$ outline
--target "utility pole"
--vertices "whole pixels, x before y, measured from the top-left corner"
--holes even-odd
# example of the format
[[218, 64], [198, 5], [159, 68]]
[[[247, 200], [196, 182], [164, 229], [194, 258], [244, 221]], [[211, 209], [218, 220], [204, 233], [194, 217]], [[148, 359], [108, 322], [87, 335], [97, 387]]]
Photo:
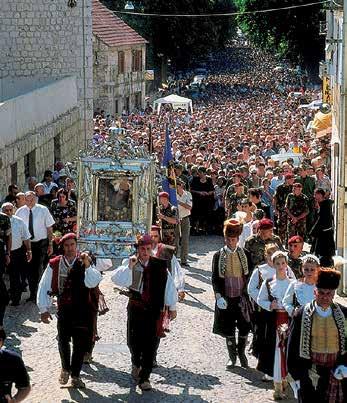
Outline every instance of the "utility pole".
[[[335, 173], [338, 175], [337, 198], [336, 218], [337, 228], [337, 254], [347, 260], [347, 233], [346, 229], [347, 221], [347, 198], [346, 191], [347, 187], [346, 178], [346, 170], [347, 166], [346, 162], [347, 146], [346, 138], [347, 128], [347, 115], [346, 111], [347, 103], [346, 99], [347, 93], [347, 0], [343, 0], [343, 4], [342, 47], [342, 69], [341, 86], [339, 112], [340, 118], [338, 123], [339, 125], [339, 137], [340, 141], [339, 148], [339, 172]], [[342, 292], [347, 293], [347, 265], [344, 263], [342, 273], [342, 282], [341, 286]]]

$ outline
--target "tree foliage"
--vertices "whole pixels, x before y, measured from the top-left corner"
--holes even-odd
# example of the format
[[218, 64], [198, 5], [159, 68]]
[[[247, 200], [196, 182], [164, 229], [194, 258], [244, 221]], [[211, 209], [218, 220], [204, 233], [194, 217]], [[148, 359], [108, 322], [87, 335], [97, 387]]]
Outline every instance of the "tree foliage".
[[[117, 14], [126, 22], [150, 42], [149, 54], [151, 54], [153, 63], [158, 62], [158, 55], [162, 55], [171, 60], [173, 67], [186, 67], [192, 64], [195, 59], [202, 58], [211, 51], [217, 48], [223, 47], [234, 32], [235, 23], [232, 17], [201, 17], [197, 18], [136, 16]], [[235, 11], [233, 0], [145, 0], [141, 1], [133, 1], [137, 12], [140, 8], [144, 13], [179, 14], [200, 14], [230, 12]], [[124, 10], [125, 0], [103, 0], [104, 4], [112, 10]]]
[[[324, 16], [322, 12], [323, 4], [312, 6], [265, 13], [259, 13], [239, 15], [237, 21], [240, 27], [251, 41], [265, 49], [273, 50], [283, 56], [302, 65], [313, 66], [322, 58], [324, 47], [324, 39], [319, 36], [319, 21], [324, 20]], [[239, 12], [269, 9], [311, 3], [315, 0], [234, 0]]]

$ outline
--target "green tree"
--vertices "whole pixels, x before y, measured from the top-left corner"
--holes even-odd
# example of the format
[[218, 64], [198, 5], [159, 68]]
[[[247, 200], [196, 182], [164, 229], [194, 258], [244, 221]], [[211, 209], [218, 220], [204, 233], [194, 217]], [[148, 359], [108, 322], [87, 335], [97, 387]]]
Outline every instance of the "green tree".
[[[149, 49], [150, 65], [158, 65], [161, 58], [157, 55], [162, 55], [166, 59], [170, 59], [172, 64], [176, 68], [189, 66], [196, 60], [203, 57], [211, 51], [224, 46], [234, 32], [235, 24], [234, 19], [230, 17], [206, 17], [202, 18], [137, 16], [117, 14], [121, 18], [149, 41], [150, 45]], [[144, 0], [140, 2], [133, 1], [136, 7], [145, 13], [170, 14], [198, 14], [231, 12], [235, 10], [233, 0]], [[111, 10], [124, 10], [125, 0], [102, 0]]]
[[[322, 58], [324, 49], [324, 39], [319, 36], [319, 21], [324, 19], [322, 3], [314, 6], [283, 10], [265, 13], [259, 13], [239, 15], [237, 19], [238, 24], [242, 30], [249, 38], [254, 43], [265, 49], [274, 51], [285, 57], [295, 62], [308, 67], [316, 67], [318, 61]], [[239, 12], [245, 12], [298, 5], [302, 5], [313, 2], [313, 0], [234, 0]]]

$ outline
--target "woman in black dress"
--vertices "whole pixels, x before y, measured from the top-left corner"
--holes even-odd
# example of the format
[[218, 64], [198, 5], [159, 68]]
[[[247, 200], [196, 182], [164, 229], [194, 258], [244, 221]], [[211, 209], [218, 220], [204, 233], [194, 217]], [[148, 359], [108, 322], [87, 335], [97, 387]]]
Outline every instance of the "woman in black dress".
[[193, 198], [192, 219], [192, 227], [197, 233], [201, 232], [205, 233], [210, 232], [211, 228], [211, 216], [213, 211], [214, 203], [214, 186], [211, 178], [206, 175], [206, 168], [202, 166], [198, 168], [198, 176], [193, 178], [190, 189]]
[[315, 190], [314, 195], [315, 200], [318, 205], [318, 212], [316, 220], [310, 232], [312, 239], [311, 253], [319, 257], [320, 259], [320, 265], [323, 267], [330, 267], [334, 265], [333, 259], [332, 258], [335, 254], [334, 227], [332, 208], [333, 201], [325, 197], [326, 193], [323, 189], [319, 188]]

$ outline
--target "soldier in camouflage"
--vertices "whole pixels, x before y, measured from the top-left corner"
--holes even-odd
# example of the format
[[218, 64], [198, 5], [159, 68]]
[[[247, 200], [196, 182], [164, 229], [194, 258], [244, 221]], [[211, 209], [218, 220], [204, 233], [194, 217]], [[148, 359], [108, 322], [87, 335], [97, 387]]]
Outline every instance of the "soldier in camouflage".
[[297, 279], [299, 279], [303, 277], [302, 268], [302, 260], [301, 258], [307, 253], [303, 251], [304, 241], [304, 239], [300, 236], [299, 235], [295, 235], [288, 240], [288, 266], [291, 268], [295, 275]]
[[246, 240], [244, 248], [248, 261], [249, 270], [251, 274], [255, 267], [265, 262], [265, 246], [270, 243], [278, 244], [279, 249], [283, 250], [281, 239], [277, 236], [273, 234], [273, 223], [270, 219], [264, 218], [259, 221], [257, 234], [251, 236]]
[[306, 165], [301, 165], [299, 168], [299, 176], [294, 181], [302, 185], [302, 192], [308, 199], [309, 213], [306, 218], [306, 226], [307, 232], [309, 232], [314, 222], [314, 191], [316, 187], [316, 182], [313, 177], [308, 175], [308, 171], [309, 167]]
[[293, 193], [290, 193], [287, 197], [285, 208], [289, 218], [288, 222], [287, 233], [288, 239], [295, 235], [299, 235], [304, 239], [306, 235], [306, 218], [309, 213], [309, 201], [307, 197], [302, 192], [302, 184], [297, 182], [293, 184]]
[[159, 209], [159, 213], [157, 214], [160, 224], [162, 236], [163, 244], [175, 246], [175, 240], [176, 228], [179, 222], [178, 217], [178, 211], [176, 207], [172, 205], [169, 201], [169, 194], [166, 192], [159, 192], [159, 202], [160, 204]]
[[229, 187], [226, 192], [225, 197], [225, 203], [226, 219], [230, 218], [236, 213], [239, 202], [243, 199], [247, 198], [247, 197], [244, 193], [244, 188], [243, 184], [239, 182], [239, 183], [234, 184], [229, 186]]
[[287, 214], [285, 210], [285, 205], [287, 197], [292, 191], [292, 186], [294, 182], [294, 176], [289, 173], [284, 176], [285, 182], [277, 187], [274, 197], [274, 211], [277, 218], [277, 234], [281, 239], [284, 244], [286, 242], [287, 232], [288, 218]]

